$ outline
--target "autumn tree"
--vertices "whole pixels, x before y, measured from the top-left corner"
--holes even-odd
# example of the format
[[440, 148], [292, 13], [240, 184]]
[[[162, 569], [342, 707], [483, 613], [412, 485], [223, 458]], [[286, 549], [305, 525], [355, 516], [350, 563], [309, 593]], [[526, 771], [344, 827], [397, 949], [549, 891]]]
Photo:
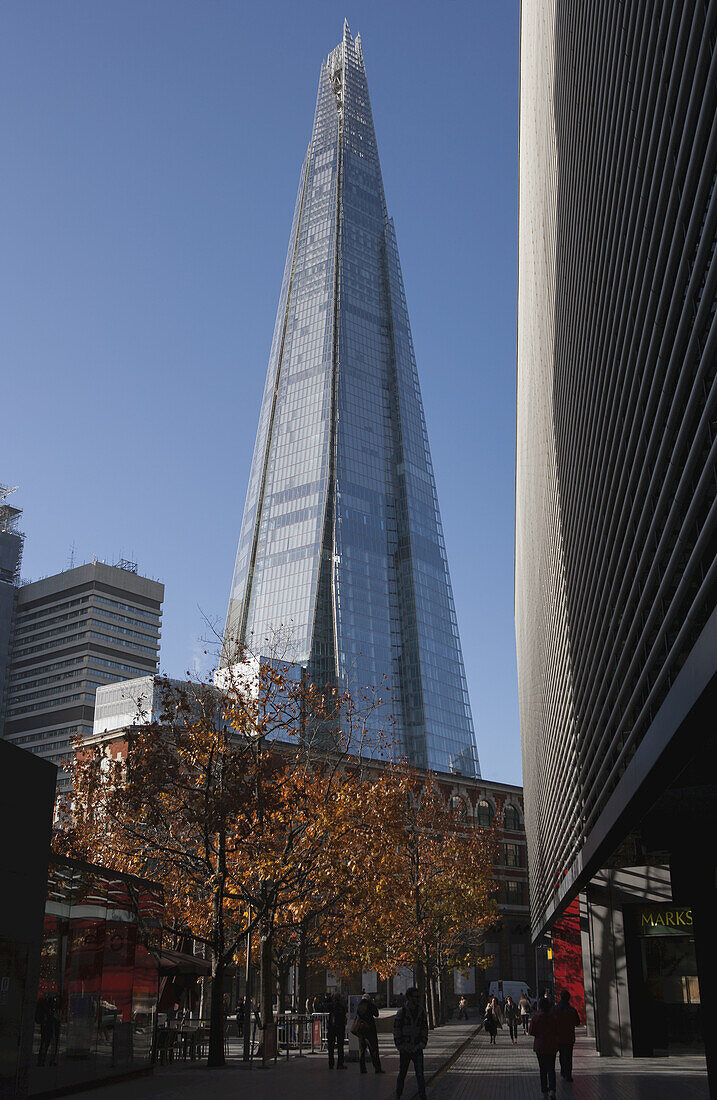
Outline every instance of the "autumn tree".
[[219, 676], [220, 687], [160, 681], [161, 713], [152, 722], [143, 714], [129, 733], [124, 759], [112, 758], [103, 745], [79, 746], [74, 763], [74, 794], [59, 838], [65, 850], [105, 865], [156, 879], [164, 886], [168, 917], [208, 945], [212, 965], [209, 1065], [223, 1064], [223, 999], [225, 970], [248, 931], [257, 932], [260, 943], [260, 997], [263, 1026], [272, 1022], [272, 941], [278, 923], [300, 922], [318, 906], [329, 907], [343, 888], [340, 869], [361, 809], [361, 769], [346, 769], [350, 746], [359, 748], [373, 725], [368, 718], [376, 705], [370, 700], [362, 707], [345, 692], [319, 693], [295, 667], [282, 660], [256, 658], [244, 651], [242, 658]]
[[412, 969], [425, 993], [431, 1021], [438, 1017], [433, 991], [445, 968], [485, 963], [482, 946], [484, 931], [496, 922], [496, 905], [492, 895], [495, 842], [493, 836], [460, 819], [447, 804], [434, 777], [406, 766], [392, 765], [377, 773], [370, 793], [364, 798], [362, 827], [355, 839], [349, 865], [356, 880], [353, 893], [355, 901], [352, 911], [336, 914], [333, 935], [326, 936], [319, 955], [324, 964], [340, 970], [376, 970], [382, 978], [388, 978], [402, 966]]

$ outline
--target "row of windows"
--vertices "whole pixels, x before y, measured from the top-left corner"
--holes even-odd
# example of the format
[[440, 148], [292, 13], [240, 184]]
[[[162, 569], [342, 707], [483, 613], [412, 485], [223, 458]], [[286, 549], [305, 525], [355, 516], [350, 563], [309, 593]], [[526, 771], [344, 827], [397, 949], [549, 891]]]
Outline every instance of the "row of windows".
[[56, 604], [46, 606], [38, 610], [30, 612], [25, 612], [19, 609], [19, 619], [23, 623], [74, 607], [88, 603], [91, 599], [95, 602], [114, 607], [141, 615], [157, 622], [161, 619], [161, 612], [157, 613], [119, 601], [102, 596], [95, 592], [90, 595], [86, 595], [70, 600], [66, 600]]
[[64, 601], [55, 605], [47, 606], [32, 612], [25, 612], [19, 609], [18, 615], [19, 621], [24, 623], [41, 618], [51, 613], [62, 611], [89, 602], [89, 596], [87, 595], [72, 600]]
[[32, 653], [44, 652], [51, 648], [63, 647], [87, 637], [97, 638], [115, 647], [120, 646], [143, 651], [155, 655], [158, 646], [148, 647], [135, 642], [126, 641], [120, 638], [93, 631], [82, 631], [75, 634], [65, 636], [55, 640], [48, 640], [44, 644], [33, 646], [26, 646], [16, 652], [16, 656], [26, 656]]
[[[90, 677], [99, 676], [110, 683], [117, 682], [117, 677], [114, 673], [89, 667], [87, 670], [78, 668], [55, 677], [44, 678], [16, 686], [10, 694], [10, 702], [18, 703], [28, 699], [52, 696], [75, 687], [86, 685], [104, 686]], [[34, 687], [53, 682], [62, 681], [55, 686], [42, 691], [31, 691]], [[67, 680], [75, 680], [75, 683], [66, 683]]]
[[[481, 799], [476, 806], [476, 820], [478, 825], [488, 827], [492, 825], [494, 817], [494, 811], [492, 805], [485, 799]], [[520, 831], [522, 827], [518, 810], [508, 803], [503, 810], [503, 828], [507, 831]]]
[[17, 745], [29, 744], [53, 738], [61, 737], [68, 741], [80, 733], [88, 737], [93, 731], [93, 726], [83, 726], [74, 725], [65, 727], [53, 729], [27, 735], [11, 738], [12, 742]]
[[[147, 670], [108, 660], [92, 655], [88, 657], [79, 657], [71, 660], [53, 663], [46, 666], [13, 674], [10, 678], [10, 683], [17, 684], [17, 690], [23, 690], [40, 686], [44, 684], [59, 682], [66, 680], [78, 675], [82, 664], [87, 661], [129, 674], [131, 678], [144, 676], [148, 674]], [[43, 675], [39, 678], [30, 679], [27, 677], [37, 677], [39, 673], [45, 673], [63, 667], [73, 670], [54, 676]], [[113, 675], [90, 666], [89, 670], [110, 679], [118, 679]], [[21, 680], [25, 682], [16, 683]]]
[[[38, 624], [16, 632], [20, 634], [32, 631], [32, 636], [27, 641], [37, 641], [59, 635], [75, 628], [76, 624], [60, 627], [50, 630], [45, 630], [45, 624]], [[87, 621], [95, 625], [100, 625], [116, 632], [145, 639], [153, 637], [153, 633], [138, 632], [124, 627], [116, 626], [112, 623], [107, 623], [102, 619], [91, 619]], [[99, 613], [112, 619], [119, 620], [138, 626], [143, 626], [148, 630], [152, 630], [151, 626], [140, 621], [106, 612], [101, 609], [96, 609]], [[74, 612], [48, 621], [48, 623], [70, 619], [80, 615], [88, 615], [92, 609], [88, 608], [82, 611]]]
[[40, 703], [26, 705], [23, 703], [7, 709], [15, 712], [14, 717], [19, 713], [27, 713], [57, 707], [63, 707], [72, 702], [80, 701], [80, 700], [94, 703], [95, 695], [87, 693], [79, 693], [56, 698]]
[[95, 601], [106, 605], [140, 614], [158, 622], [161, 617], [161, 612], [157, 613], [141, 608], [135, 607], [129, 604], [111, 599], [95, 593], [93, 593]]

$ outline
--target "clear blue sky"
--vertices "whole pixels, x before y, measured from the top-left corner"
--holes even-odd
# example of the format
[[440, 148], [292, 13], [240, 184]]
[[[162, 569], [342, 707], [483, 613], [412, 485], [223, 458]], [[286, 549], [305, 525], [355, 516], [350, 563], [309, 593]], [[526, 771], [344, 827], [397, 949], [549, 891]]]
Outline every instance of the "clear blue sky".
[[19, 484], [26, 544], [23, 574], [31, 579], [67, 568], [74, 543], [76, 560], [130, 558], [167, 585], [161, 667], [174, 676], [202, 661], [203, 612], [223, 621], [299, 170], [310, 135], [320, 62], [340, 39], [344, 16], [362, 37], [389, 209], [395, 218], [483, 770], [487, 778], [521, 782], [513, 616], [514, 429], [517, 173], [518, 1], [356, 2], [349, 8], [319, 0], [252, 3], [230, 0], [5, 0], [0, 21], [0, 125], [4, 154], [0, 185], [2, 237], [0, 482]]

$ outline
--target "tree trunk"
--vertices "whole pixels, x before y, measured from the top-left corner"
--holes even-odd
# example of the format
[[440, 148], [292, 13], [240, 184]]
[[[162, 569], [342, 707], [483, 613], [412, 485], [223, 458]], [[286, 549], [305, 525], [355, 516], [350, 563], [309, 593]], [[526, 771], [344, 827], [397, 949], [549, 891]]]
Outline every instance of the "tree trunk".
[[277, 996], [278, 1010], [280, 1014], [286, 1012], [286, 992], [289, 970], [289, 964], [286, 964], [277, 966]]
[[422, 961], [422, 965], [424, 972], [426, 1010], [428, 1019], [429, 1029], [433, 1030], [435, 1026], [434, 1003], [434, 995], [432, 975], [429, 952], [427, 950]]
[[210, 1004], [210, 1018], [209, 1041], [208, 1066], [213, 1067], [225, 1065], [224, 1048], [224, 985], [225, 963], [218, 952], [212, 951], [212, 974]]
[[225, 1066], [224, 1050], [224, 979], [226, 964], [224, 953], [225, 948], [224, 927], [224, 877], [219, 875], [213, 893], [213, 914], [211, 944], [211, 954], [212, 976], [210, 998], [210, 1017], [208, 1067]]
[[273, 994], [272, 971], [272, 930], [264, 928], [262, 932], [261, 943], [260, 968], [260, 1003], [262, 1028], [273, 1021]]
[[435, 1026], [433, 1011], [432, 983], [429, 975], [427, 978], [425, 989], [425, 1001], [428, 1024], [429, 1030], [433, 1030]]
[[445, 982], [445, 975], [444, 968], [439, 965], [438, 972], [438, 988], [439, 1010], [439, 1019], [441, 1024], [445, 1024], [446, 1020]]
[[431, 1007], [431, 1014], [433, 1021], [433, 1026], [436, 1027], [440, 1026], [440, 1022], [436, 992], [435, 976], [431, 975], [429, 979], [429, 989], [430, 991], [429, 1000]]
[[306, 931], [303, 922], [300, 927], [299, 940], [298, 979], [298, 1011], [303, 1014], [306, 1010], [307, 984], [307, 962], [306, 939]]

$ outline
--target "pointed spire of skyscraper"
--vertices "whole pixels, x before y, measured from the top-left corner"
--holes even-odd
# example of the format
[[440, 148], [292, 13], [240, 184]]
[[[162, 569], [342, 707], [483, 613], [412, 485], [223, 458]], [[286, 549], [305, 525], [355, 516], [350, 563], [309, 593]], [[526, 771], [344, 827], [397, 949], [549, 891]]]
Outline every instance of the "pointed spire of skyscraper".
[[342, 40], [321, 68], [312, 139], [301, 175], [246, 501], [225, 634], [229, 660], [232, 643], [268, 645], [277, 630], [290, 633], [292, 659], [305, 666], [313, 682], [382, 691], [385, 703], [375, 722], [385, 727], [395, 720], [397, 752], [421, 767], [478, 774], [473, 727], [395, 236], [386, 208], [360, 39], [353, 40], [346, 20]]

